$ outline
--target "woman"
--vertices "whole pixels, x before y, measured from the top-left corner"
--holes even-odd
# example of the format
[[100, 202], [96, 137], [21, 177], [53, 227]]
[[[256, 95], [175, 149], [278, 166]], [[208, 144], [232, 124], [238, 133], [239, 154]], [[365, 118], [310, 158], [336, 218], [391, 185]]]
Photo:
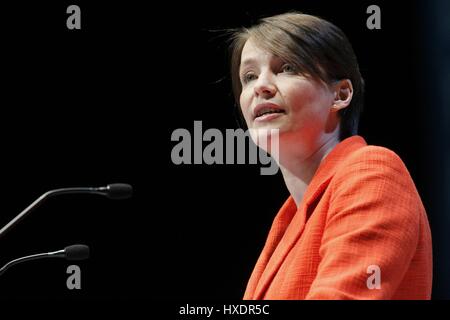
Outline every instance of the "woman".
[[[359, 116], [363, 101], [364, 85], [353, 49], [343, 32], [331, 23], [314, 16], [297, 13], [287, 13], [263, 19], [255, 26], [238, 30], [233, 36], [231, 70], [234, 94], [250, 131], [267, 132], [277, 128], [279, 137], [279, 150], [276, 158], [290, 195], [274, 219], [268, 238], [247, 285], [244, 299], [429, 299], [431, 295], [432, 273], [432, 258], [431, 235], [426, 213], [414, 184], [404, 164], [394, 152], [382, 147], [368, 146], [363, 138], [357, 134]], [[258, 136], [251, 135], [258, 144]]]

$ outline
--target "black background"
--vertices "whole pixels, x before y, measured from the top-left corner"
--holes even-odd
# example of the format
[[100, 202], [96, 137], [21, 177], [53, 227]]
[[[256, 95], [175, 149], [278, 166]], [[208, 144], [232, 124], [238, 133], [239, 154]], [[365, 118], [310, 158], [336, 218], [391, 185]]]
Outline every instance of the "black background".
[[[438, 234], [441, 221], [432, 203], [439, 180], [430, 170], [437, 156], [429, 150], [433, 138], [428, 119], [434, 108], [427, 98], [427, 53], [424, 43], [427, 33], [422, 2], [369, 1], [339, 2], [333, 1], [207, 2], [165, 2], [145, 5], [129, 1], [69, 1], [31, 2], [2, 5], [1, 125], [2, 169], [0, 224], [4, 225], [44, 191], [65, 186], [98, 186], [113, 182], [132, 183], [135, 193], [131, 200], [115, 201], [93, 196], [65, 196], [49, 200], [0, 240], [0, 260], [2, 264], [18, 256], [56, 250], [73, 243], [85, 243], [91, 247], [91, 259], [78, 264], [82, 271], [82, 290], [66, 289], [68, 262], [57, 260], [34, 261], [14, 267], [0, 278], [0, 298], [100, 299], [119, 298], [141, 298], [158, 300], [209, 299], [240, 299], [275, 214], [288, 195], [280, 175], [260, 176], [258, 165], [175, 165], [171, 163], [172, 132], [179, 127], [193, 132], [193, 120], [203, 120], [203, 128], [237, 128], [228, 72], [227, 45], [223, 30], [252, 24], [260, 17], [293, 10], [321, 16], [342, 28], [354, 46], [366, 84], [366, 104], [359, 133], [371, 144], [383, 145], [396, 151], [406, 163], [429, 212], [432, 229]], [[382, 15], [381, 30], [368, 30], [366, 8], [371, 4], [380, 5]], [[81, 6], [81, 30], [68, 30], [66, 9], [71, 3]], [[448, 297], [444, 275], [435, 274], [435, 298]], [[449, 255], [443, 244], [435, 250], [435, 268], [444, 268]]]

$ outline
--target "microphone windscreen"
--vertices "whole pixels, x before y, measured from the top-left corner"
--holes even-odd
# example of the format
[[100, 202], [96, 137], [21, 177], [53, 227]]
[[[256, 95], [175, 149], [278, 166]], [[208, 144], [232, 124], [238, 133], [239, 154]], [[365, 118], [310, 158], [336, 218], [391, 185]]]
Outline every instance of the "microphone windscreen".
[[64, 250], [66, 259], [71, 261], [84, 260], [88, 258], [89, 256], [89, 248], [87, 245], [77, 244], [76, 245], [72, 245], [65, 248]]
[[106, 196], [110, 198], [111, 199], [126, 199], [131, 197], [133, 190], [132, 186], [128, 184], [118, 183], [114, 183], [116, 184], [109, 184], [107, 187]]

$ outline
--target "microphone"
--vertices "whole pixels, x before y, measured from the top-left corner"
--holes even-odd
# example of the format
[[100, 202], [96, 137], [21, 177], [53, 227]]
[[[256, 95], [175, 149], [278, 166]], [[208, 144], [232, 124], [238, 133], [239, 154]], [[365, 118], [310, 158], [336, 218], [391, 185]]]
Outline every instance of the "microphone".
[[0, 276], [8, 269], [12, 266], [23, 262], [40, 259], [47, 258], [64, 258], [70, 261], [78, 261], [87, 259], [89, 256], [89, 247], [86, 245], [80, 244], [76, 244], [67, 247], [61, 250], [45, 253], [36, 254], [18, 258], [9, 262], [3, 266], [0, 270]]
[[131, 185], [127, 184], [119, 183], [111, 184], [101, 187], [77, 187], [56, 189], [48, 191], [35, 200], [32, 204], [27, 207], [0, 230], [0, 238], [10, 229], [27, 215], [30, 211], [34, 209], [39, 205], [46, 199], [57, 195], [68, 194], [97, 194], [105, 196], [111, 199], [126, 199], [131, 197], [133, 189]]

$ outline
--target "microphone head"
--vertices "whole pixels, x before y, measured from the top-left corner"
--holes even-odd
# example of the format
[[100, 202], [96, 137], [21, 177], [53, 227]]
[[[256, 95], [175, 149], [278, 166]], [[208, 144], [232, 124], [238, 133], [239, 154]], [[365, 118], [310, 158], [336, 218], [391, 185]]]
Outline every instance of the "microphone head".
[[67, 260], [72, 261], [86, 260], [89, 256], [89, 252], [90, 252], [88, 245], [79, 244], [75, 244], [77, 245], [72, 245], [67, 247], [64, 249], [65, 257]]
[[132, 195], [133, 189], [131, 185], [122, 183], [114, 183], [116, 184], [111, 184], [107, 185], [105, 192], [105, 194], [108, 198], [113, 199], [126, 199], [131, 197]]

